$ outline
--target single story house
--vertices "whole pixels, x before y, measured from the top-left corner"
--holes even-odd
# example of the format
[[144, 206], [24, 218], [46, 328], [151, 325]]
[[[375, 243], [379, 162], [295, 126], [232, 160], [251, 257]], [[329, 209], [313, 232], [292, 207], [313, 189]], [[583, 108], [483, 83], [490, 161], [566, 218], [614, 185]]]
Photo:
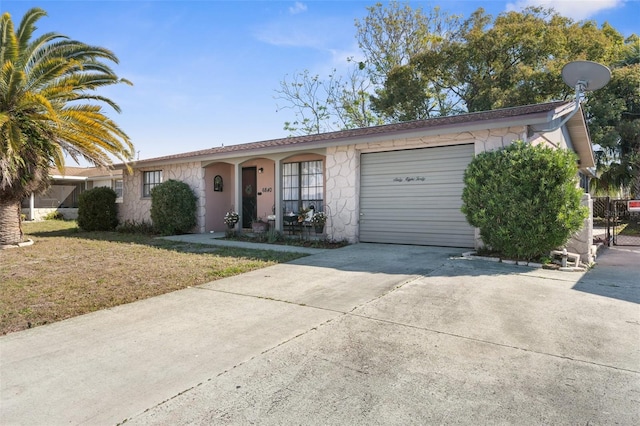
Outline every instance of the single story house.
[[120, 219], [136, 222], [150, 221], [151, 189], [169, 178], [186, 182], [198, 197], [197, 226], [193, 232], [224, 231], [223, 217], [227, 211], [237, 211], [241, 217], [240, 226], [249, 228], [251, 219], [273, 217], [276, 229], [283, 230], [283, 218], [289, 213], [311, 206], [329, 216], [324, 232], [328, 238], [347, 241], [429, 245], [474, 248], [481, 244], [478, 231], [469, 225], [460, 210], [464, 170], [476, 154], [511, 144], [515, 140], [573, 150], [578, 154], [581, 175], [589, 177], [595, 164], [591, 143], [583, 113], [576, 105], [573, 101], [553, 102], [386, 125], [219, 147], [131, 162], [132, 172], [123, 175], [123, 198], [119, 210]]
[[51, 185], [45, 193], [37, 195], [33, 194], [22, 202], [22, 212], [28, 220], [40, 220], [50, 213], [55, 212], [61, 213], [65, 219], [77, 219], [78, 199], [80, 194], [85, 191], [97, 187], [111, 187], [118, 195], [117, 203], [122, 201], [122, 188], [123, 182], [121, 169], [110, 170], [92, 167], [65, 167], [64, 173], [53, 167], [50, 171]]

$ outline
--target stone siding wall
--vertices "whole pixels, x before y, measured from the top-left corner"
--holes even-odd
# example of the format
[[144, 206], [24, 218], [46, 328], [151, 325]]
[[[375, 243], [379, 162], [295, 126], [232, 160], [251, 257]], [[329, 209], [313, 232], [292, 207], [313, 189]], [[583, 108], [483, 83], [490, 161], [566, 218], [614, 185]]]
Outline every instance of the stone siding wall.
[[[47, 215], [51, 213], [58, 212], [62, 214], [65, 220], [77, 220], [78, 216], [78, 208], [35, 208], [33, 214], [33, 221], [39, 221], [44, 220]], [[22, 208], [20, 212], [28, 218], [30, 217], [30, 208]]]
[[587, 265], [591, 265], [595, 261], [593, 249], [593, 201], [590, 195], [585, 193], [582, 198], [581, 205], [586, 207], [590, 210], [588, 216], [584, 221], [582, 229], [572, 236], [566, 245], [567, 251], [573, 253], [578, 253], [581, 257], [581, 262]]
[[359, 225], [359, 180], [360, 172], [359, 155], [354, 145], [327, 148], [326, 161], [326, 173], [325, 186], [327, 213], [329, 218], [326, 224], [326, 234], [336, 240], [341, 240], [345, 239], [351, 242], [357, 241]]
[[[418, 138], [391, 139], [387, 141], [380, 141], [344, 146], [327, 148], [326, 155], [326, 197], [330, 218], [327, 223], [327, 235], [334, 239], [345, 239], [352, 243], [358, 241], [359, 235], [359, 199], [360, 157], [362, 153], [421, 148], [471, 143], [475, 144], [475, 154], [488, 150], [496, 149], [509, 145], [515, 140], [523, 139], [526, 129], [522, 126], [470, 132], [465, 132]], [[479, 234], [477, 240], [479, 245]]]
[[133, 174], [125, 174], [123, 177], [123, 201], [119, 208], [119, 217], [120, 221], [151, 222], [150, 212], [151, 206], [151, 198], [142, 198], [142, 192], [143, 172], [157, 170], [162, 170], [162, 174], [163, 182], [172, 179], [184, 182], [190, 186], [197, 198], [197, 224], [193, 231], [196, 232], [205, 232], [205, 224], [204, 219], [205, 215], [204, 170], [199, 162], [186, 163], [167, 165], [156, 167], [140, 169], [136, 169]]

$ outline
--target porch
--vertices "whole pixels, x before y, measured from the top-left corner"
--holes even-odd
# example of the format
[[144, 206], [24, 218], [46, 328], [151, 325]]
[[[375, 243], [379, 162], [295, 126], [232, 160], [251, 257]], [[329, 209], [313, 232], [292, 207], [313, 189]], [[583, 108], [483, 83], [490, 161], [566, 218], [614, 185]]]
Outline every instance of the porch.
[[[228, 228], [224, 221], [225, 213], [234, 212], [238, 214], [238, 222], [234, 227], [235, 231], [250, 232], [258, 232], [277, 231], [287, 235], [305, 238], [318, 238], [323, 236], [323, 230], [316, 230], [311, 221], [314, 214], [323, 212], [326, 216], [328, 208], [325, 204], [325, 157], [323, 152], [284, 156], [278, 155], [233, 161], [203, 164], [204, 174], [204, 197], [203, 226], [200, 231], [207, 233], [224, 231]], [[302, 218], [297, 217], [302, 211], [306, 216]]]

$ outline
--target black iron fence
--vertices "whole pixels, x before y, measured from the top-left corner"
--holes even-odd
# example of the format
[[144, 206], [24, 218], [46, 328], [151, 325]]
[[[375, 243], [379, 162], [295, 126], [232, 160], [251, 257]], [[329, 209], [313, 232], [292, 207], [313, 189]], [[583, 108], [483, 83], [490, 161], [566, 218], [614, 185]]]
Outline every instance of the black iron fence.
[[609, 197], [594, 197], [593, 203], [594, 238], [602, 239], [607, 245], [625, 245], [640, 246], [640, 212], [629, 211], [627, 199], [613, 199]]

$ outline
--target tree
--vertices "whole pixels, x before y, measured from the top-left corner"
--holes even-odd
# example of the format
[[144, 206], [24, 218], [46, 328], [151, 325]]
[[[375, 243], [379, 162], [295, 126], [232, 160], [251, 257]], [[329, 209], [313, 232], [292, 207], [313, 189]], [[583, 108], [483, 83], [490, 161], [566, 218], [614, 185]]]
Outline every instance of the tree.
[[34, 8], [26, 12], [16, 32], [11, 16], [7, 13], [3, 14], [0, 21], [0, 150], [0, 244], [14, 244], [22, 241], [23, 236], [20, 219], [20, 201], [31, 193], [44, 191], [48, 184], [48, 169], [53, 166], [64, 171], [64, 154], [69, 155], [74, 161], [83, 158], [95, 166], [107, 167], [112, 164], [111, 156], [125, 162], [133, 157], [134, 148], [125, 132], [103, 112], [104, 104], [119, 113], [119, 106], [111, 100], [94, 92], [99, 88], [120, 83], [132, 84], [126, 80], [119, 78], [109, 66], [107, 62], [118, 63], [117, 57], [109, 50], [79, 42], [57, 33], [46, 33], [34, 38], [35, 23], [47, 13], [42, 9]]
[[621, 59], [615, 63], [616, 66], [621, 67], [632, 65], [640, 64], [640, 36], [633, 34], [625, 40], [625, 44], [622, 50], [621, 55]]
[[457, 101], [448, 95], [447, 90], [411, 64], [412, 59], [426, 52], [437, 52], [455, 38], [460, 29], [460, 16], [444, 13], [439, 7], [435, 7], [427, 13], [421, 8], [414, 9], [408, 4], [402, 5], [395, 1], [384, 7], [379, 3], [367, 9], [369, 13], [363, 22], [356, 20], [358, 46], [363, 50], [368, 77], [375, 83], [374, 91], [371, 95], [371, 107], [385, 122], [400, 122], [419, 119], [424, 119], [459, 112]]
[[[459, 24], [457, 16], [450, 16], [436, 7], [427, 14], [421, 8], [412, 9], [410, 5], [394, 1], [385, 6], [379, 3], [367, 8], [368, 16], [362, 21], [356, 20], [357, 40], [364, 57], [361, 62], [348, 58], [349, 67], [345, 77], [337, 75], [335, 70], [325, 78], [306, 70], [282, 81], [275, 97], [284, 103], [279, 109], [292, 109], [296, 117], [295, 121], [285, 123], [285, 129], [297, 134], [310, 134], [328, 131], [370, 126], [400, 121], [408, 114], [394, 110], [394, 104], [387, 102], [388, 108], [383, 112], [383, 107], [375, 108], [372, 104], [375, 100], [372, 95], [386, 90], [381, 84], [391, 70], [408, 63], [410, 58], [427, 49], [437, 48], [442, 41], [454, 34]], [[449, 99], [438, 87], [428, 89], [428, 94], [435, 99], [426, 101], [419, 100], [420, 105], [406, 107], [415, 110], [428, 103], [432, 103], [431, 111], [436, 110], [446, 113]]]
[[327, 83], [321, 80], [319, 75], [312, 75], [307, 69], [301, 73], [294, 74], [288, 82], [286, 75], [284, 80], [280, 82], [280, 89], [275, 91], [277, 94], [276, 99], [284, 100], [286, 104], [278, 109], [293, 109], [297, 120], [290, 122], [285, 122], [284, 129], [290, 131], [294, 134], [317, 134], [331, 130], [331, 125], [326, 123], [331, 117], [330, 106], [326, 99], [329, 97], [329, 91], [333, 86], [333, 78], [331, 75]]
[[355, 24], [357, 32], [356, 38], [365, 58], [363, 62], [366, 65], [369, 77], [374, 84], [381, 84], [394, 68], [408, 64], [411, 59], [420, 53], [436, 49], [445, 41], [452, 37], [459, 30], [459, 17], [455, 15], [450, 15], [435, 7], [426, 14], [422, 8], [413, 9], [408, 3], [402, 4], [396, 1], [392, 1], [385, 7], [380, 3], [367, 8], [368, 14], [363, 21], [356, 20]]
[[[410, 63], [404, 67], [409, 71], [390, 73], [384, 85], [388, 90], [387, 96], [392, 96], [400, 104], [408, 98], [401, 93], [405, 88], [417, 85], [427, 88], [437, 87], [462, 101], [467, 112], [475, 112], [568, 98], [573, 95], [573, 89], [566, 86], [561, 78], [561, 69], [568, 62], [579, 59], [610, 63], [623, 42], [622, 36], [606, 23], [600, 29], [591, 21], [576, 23], [550, 9], [531, 7], [519, 12], [509, 12], [500, 14], [494, 19], [481, 8], [477, 10], [462, 25], [460, 32], [437, 49], [427, 50], [413, 57]], [[416, 89], [404, 91], [415, 97]]]
[[348, 59], [350, 66], [348, 74], [344, 78], [338, 75], [335, 69], [324, 80], [318, 74], [313, 75], [307, 70], [294, 74], [288, 81], [286, 75], [284, 80], [280, 82], [280, 89], [275, 90], [277, 99], [283, 101], [283, 105], [279, 109], [293, 109], [296, 120], [285, 122], [284, 129], [294, 134], [317, 134], [331, 131], [354, 128], [365, 127], [383, 123], [373, 113], [369, 105], [370, 91], [371, 84], [364, 74], [362, 64], [354, 64], [353, 59]]
[[[612, 68], [612, 79], [606, 86], [588, 95], [588, 99], [585, 105], [590, 133], [593, 143], [597, 145], [596, 156], [598, 176], [593, 185], [596, 192], [614, 196], [635, 197], [640, 196], [640, 63]], [[619, 64], [628, 63], [620, 60]]]

